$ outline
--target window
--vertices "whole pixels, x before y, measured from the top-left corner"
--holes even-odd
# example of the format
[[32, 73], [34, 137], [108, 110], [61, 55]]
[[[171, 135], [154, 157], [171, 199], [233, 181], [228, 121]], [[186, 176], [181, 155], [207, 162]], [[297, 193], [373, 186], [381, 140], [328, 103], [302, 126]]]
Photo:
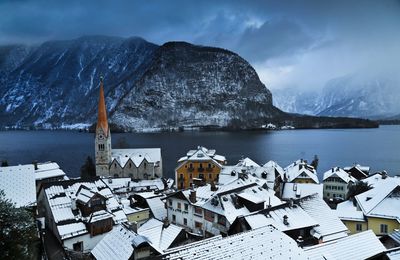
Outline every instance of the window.
[[226, 218], [224, 216], [220, 215], [218, 215], [218, 223], [223, 226], [227, 225], [226, 224]]
[[179, 201], [177, 204], [177, 209], [181, 210], [181, 203]]
[[202, 165], [202, 163], [200, 163], [199, 166], [199, 168], [203, 168]]
[[169, 206], [171, 206], [172, 208], [173, 203], [171, 199], [169, 201]]
[[204, 180], [204, 174], [199, 174], [199, 178]]
[[212, 174], [209, 174], [208, 178], [209, 176], [209, 180], [212, 180]]
[[204, 213], [204, 217], [207, 221], [214, 222], [214, 213], [208, 210], [205, 210]]
[[380, 227], [380, 233], [383, 233], [384, 234], [388, 233], [388, 228], [387, 224], [381, 224]]
[[185, 209], [183, 210], [188, 211], [188, 204], [185, 203], [184, 206]]
[[359, 231], [357, 232], [362, 231], [362, 224], [357, 223], [356, 226], [356, 231]]
[[198, 229], [202, 229], [202, 223], [195, 221], [195, 228]]
[[185, 217], [183, 220], [183, 223], [186, 227], [187, 225], [187, 219]]
[[209, 162], [208, 167], [209, 168], [211, 168], [211, 164]]
[[76, 251], [82, 252], [83, 250], [83, 242], [76, 242], [78, 243], [74, 243], [73, 246], [73, 250]]
[[202, 216], [202, 208], [198, 207], [195, 207], [195, 214], [198, 215]]
[[104, 151], [104, 144], [99, 144], [98, 147], [100, 151]]
[[176, 215], [173, 214], [172, 217], [172, 222], [175, 223], [176, 223]]

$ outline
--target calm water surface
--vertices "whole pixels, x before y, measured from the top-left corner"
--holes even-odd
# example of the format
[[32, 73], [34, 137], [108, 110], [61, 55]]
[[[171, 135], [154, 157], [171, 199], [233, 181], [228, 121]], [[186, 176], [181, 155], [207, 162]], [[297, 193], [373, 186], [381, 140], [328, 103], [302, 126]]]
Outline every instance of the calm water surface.
[[[229, 164], [235, 164], [241, 157], [249, 157], [261, 165], [270, 160], [275, 160], [283, 167], [300, 158], [311, 160], [316, 154], [320, 158], [318, 171], [321, 179], [322, 173], [334, 166], [347, 166], [356, 162], [365, 165], [369, 165], [373, 171], [387, 170], [391, 176], [400, 174], [400, 126], [383, 126], [377, 129], [302, 130], [241, 132], [192, 132], [170, 133], [136, 133], [112, 134], [112, 143], [114, 148], [146, 148], [161, 147], [162, 151], [164, 171], [164, 176], [173, 177], [176, 161], [188, 151], [200, 145], [210, 148], [216, 149], [218, 154], [226, 155]], [[6, 131], [0, 133], [0, 160], [7, 159], [11, 165], [30, 163], [35, 160], [42, 161], [56, 161], [67, 174], [72, 177], [79, 176], [79, 170], [88, 155], [94, 157], [94, 134], [68, 131]]]

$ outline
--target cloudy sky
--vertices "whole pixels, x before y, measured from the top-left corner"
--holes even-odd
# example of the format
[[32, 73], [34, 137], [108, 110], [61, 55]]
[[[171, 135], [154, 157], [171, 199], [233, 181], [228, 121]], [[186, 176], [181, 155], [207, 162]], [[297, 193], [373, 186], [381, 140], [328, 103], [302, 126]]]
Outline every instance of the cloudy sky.
[[248, 60], [256, 69], [263, 82], [271, 89], [291, 87], [308, 89], [321, 88], [329, 79], [353, 73], [358, 73], [368, 76], [378, 76], [398, 77], [400, 65], [400, 0], [306, 1], [218, 1], [214, 0], [196, 1], [134, 1], [70, 0], [66, 1], [44, 0], [31, 1], [17, 0], [0, 0], [0, 44], [19, 43], [40, 43], [47, 40], [69, 39], [85, 35], [98, 34], [118, 36], [140, 36], [149, 41], [159, 44], [174, 40], [182, 40], [198, 44], [215, 46], [233, 50]]

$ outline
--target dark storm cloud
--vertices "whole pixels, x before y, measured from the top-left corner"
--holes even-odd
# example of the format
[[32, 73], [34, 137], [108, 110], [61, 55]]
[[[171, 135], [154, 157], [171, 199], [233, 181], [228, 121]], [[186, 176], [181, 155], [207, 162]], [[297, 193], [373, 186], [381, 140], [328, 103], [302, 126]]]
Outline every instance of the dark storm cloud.
[[318, 0], [300, 1], [270, 1], [266, 0], [244, 1], [214, 1], [210, 0], [200, 1], [171, 0], [167, 1], [119, 1], [87, 0], [83, 1], [27, 0], [0, 1], [0, 44], [15, 43], [39, 43], [47, 40], [76, 38], [83, 35], [100, 34], [126, 37], [131, 36], [139, 36], [158, 44], [173, 40], [181, 40], [231, 49], [249, 60], [256, 68], [261, 77], [270, 87], [301, 86], [319, 86], [331, 78], [362, 70], [373, 72], [392, 70], [399, 67], [400, 56], [400, 2], [395, 0], [373, 1], [322, 1]]

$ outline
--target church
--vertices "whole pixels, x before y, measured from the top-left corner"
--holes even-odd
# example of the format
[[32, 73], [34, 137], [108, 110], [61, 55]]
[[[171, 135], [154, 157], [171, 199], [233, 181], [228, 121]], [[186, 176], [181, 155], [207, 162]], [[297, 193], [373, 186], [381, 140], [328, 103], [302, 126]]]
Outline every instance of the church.
[[106, 107], [104, 93], [103, 80], [101, 77], [98, 110], [98, 117], [95, 135], [95, 151], [96, 175], [102, 177], [126, 177], [134, 179], [152, 179], [162, 177], [162, 165], [161, 148], [123, 149], [112, 149], [111, 140], [111, 131], [108, 123]]

